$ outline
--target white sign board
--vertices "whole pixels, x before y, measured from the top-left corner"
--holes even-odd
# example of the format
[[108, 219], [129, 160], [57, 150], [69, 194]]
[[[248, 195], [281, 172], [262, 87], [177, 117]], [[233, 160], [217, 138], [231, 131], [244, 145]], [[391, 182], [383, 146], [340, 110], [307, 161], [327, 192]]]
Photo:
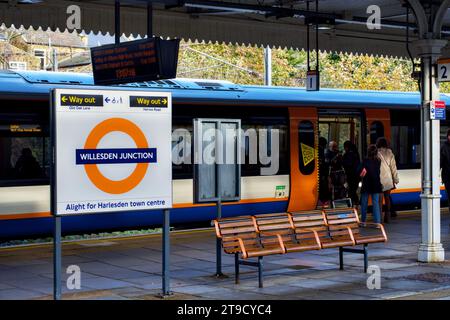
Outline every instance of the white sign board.
[[55, 89], [53, 93], [52, 122], [52, 133], [55, 156], [52, 183], [52, 196], [53, 214], [61, 215], [143, 210], [172, 208], [171, 118], [171, 93], [136, 91], [96, 90]]
[[438, 82], [446, 82], [450, 81], [450, 59], [439, 59], [438, 62]]

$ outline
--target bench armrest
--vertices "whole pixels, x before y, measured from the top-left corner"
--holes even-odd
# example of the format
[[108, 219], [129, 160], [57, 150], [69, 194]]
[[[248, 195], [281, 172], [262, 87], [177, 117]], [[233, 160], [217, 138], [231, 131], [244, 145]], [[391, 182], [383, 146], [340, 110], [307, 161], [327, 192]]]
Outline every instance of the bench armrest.
[[286, 248], [284, 244], [284, 242], [281, 235], [279, 234], [277, 234], [277, 236], [280, 246], [284, 253], [288, 252], [287, 251]]
[[213, 223], [214, 225], [217, 238], [220, 238], [221, 240], [222, 236], [220, 230], [220, 229], [219, 225], [218, 220], [213, 220]]
[[345, 227], [347, 230], [349, 234], [351, 240], [352, 240], [354, 246], [356, 244], [353, 233], [352, 229], [348, 226], [345, 226]]
[[246, 251], [244, 243], [242, 239], [243, 238], [237, 238], [242, 254], [242, 256], [244, 259], [248, 257], [247, 251]]
[[385, 231], [384, 225], [383, 224], [370, 222], [371, 223], [364, 223], [366, 224], [360, 223], [359, 226], [363, 228], [369, 227], [370, 228], [375, 228], [380, 229], [380, 231], [382, 234], [386, 242], [387, 240], [387, 235]]

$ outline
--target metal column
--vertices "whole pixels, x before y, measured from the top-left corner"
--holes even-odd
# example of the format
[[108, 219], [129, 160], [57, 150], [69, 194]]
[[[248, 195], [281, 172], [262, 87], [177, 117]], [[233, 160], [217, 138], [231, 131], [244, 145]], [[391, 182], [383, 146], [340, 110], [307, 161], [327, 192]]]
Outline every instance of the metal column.
[[[220, 139], [216, 139], [216, 151], [217, 149], [216, 158], [216, 168], [217, 172], [216, 176], [218, 201], [217, 202], [217, 219], [220, 219], [222, 216], [222, 202], [221, 198], [222, 194], [221, 177], [221, 162], [217, 162], [217, 156], [219, 159], [223, 159], [223, 147], [219, 141], [221, 141]], [[220, 238], [216, 238], [216, 277], [223, 277], [222, 268], [222, 243]], [[218, 122], [218, 128], [220, 128], [220, 122]]]
[[52, 54], [52, 58], [53, 62], [52, 67], [52, 71], [56, 72], [57, 70], [58, 72], [58, 57], [57, 50], [54, 48], [53, 47]]
[[421, 126], [422, 160], [422, 190], [421, 197], [422, 219], [422, 235], [418, 255], [418, 260], [424, 262], [436, 262], [444, 260], [444, 250], [441, 243], [440, 230], [440, 165], [439, 161], [440, 147], [440, 125], [439, 120], [430, 120], [430, 100], [439, 100], [439, 90], [435, 73], [436, 60], [440, 54], [433, 52], [435, 41], [442, 41], [440, 40], [420, 40], [423, 45], [421, 57], [422, 72], [421, 87], [421, 118], [422, 122]]
[[273, 85], [272, 84], [272, 57], [271, 48], [268, 46], [264, 48], [264, 85], [269, 86]]
[[162, 297], [168, 296], [172, 294], [170, 290], [170, 209], [163, 209], [163, 222], [162, 249], [163, 247], [162, 256]]
[[441, 54], [441, 50], [446, 46], [448, 41], [441, 39], [442, 22], [450, 4], [450, 0], [444, 0], [439, 3], [431, 3], [431, 10], [426, 9], [420, 0], [407, 0], [414, 13], [418, 32], [419, 40], [414, 41], [413, 44], [421, 61], [421, 134], [422, 186], [421, 200], [422, 222], [422, 235], [418, 253], [418, 260], [422, 262], [438, 262], [444, 260], [444, 250], [441, 243], [440, 202], [440, 121], [430, 119], [430, 100], [439, 100], [439, 90], [436, 73], [436, 63]]
[[153, 7], [151, 2], [148, 2], [147, 5], [147, 38], [152, 38], [153, 36]]
[[[222, 269], [222, 243], [220, 238], [216, 238], [216, 277], [220, 277], [223, 276]], [[219, 200], [217, 202], [217, 219], [220, 219], [222, 216], [222, 204], [219, 196]]]
[[115, 0], [115, 44], [120, 44], [120, 39], [121, 35], [120, 32], [121, 28], [120, 21], [120, 0]]
[[53, 269], [54, 273], [53, 278], [54, 282], [53, 291], [54, 300], [61, 300], [61, 291], [62, 293], [61, 284], [61, 250], [61, 217], [54, 217], [54, 232], [53, 265]]

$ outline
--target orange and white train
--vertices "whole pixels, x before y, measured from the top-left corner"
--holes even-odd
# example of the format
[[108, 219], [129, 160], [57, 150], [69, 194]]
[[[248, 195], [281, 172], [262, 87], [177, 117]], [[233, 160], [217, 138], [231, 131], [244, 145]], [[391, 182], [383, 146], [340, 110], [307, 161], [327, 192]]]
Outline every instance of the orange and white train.
[[[318, 167], [317, 150], [319, 137], [337, 141], [341, 150], [345, 140], [349, 140], [356, 144], [361, 155], [365, 153], [368, 144], [383, 136], [387, 138], [396, 157], [400, 181], [392, 196], [395, 206], [420, 207], [420, 97], [419, 93], [375, 91], [323, 89], [308, 93], [302, 88], [251, 86], [238, 85], [226, 81], [173, 79], [116, 86], [122, 90], [134, 90], [171, 91], [173, 98], [173, 152], [185, 159], [192, 157], [193, 118], [227, 118], [240, 119], [243, 131], [253, 129], [258, 141], [242, 140], [243, 152], [247, 160], [251, 151], [266, 155], [264, 161], [248, 161], [241, 165], [241, 201], [225, 203], [222, 216], [269, 213], [317, 208], [318, 200]], [[49, 161], [51, 156], [49, 132], [50, 89], [57, 88], [95, 89], [92, 76], [86, 74], [39, 72], [20, 72], [2, 71], [0, 75], [0, 238], [20, 238], [51, 234], [53, 224], [50, 213]], [[216, 214], [215, 204], [194, 204], [192, 160], [173, 164], [173, 191], [174, 207], [171, 211], [171, 223], [184, 224], [211, 220]], [[63, 233], [76, 233], [106, 230], [133, 229], [159, 225], [163, 219], [161, 213], [150, 212], [68, 216], [62, 218]], [[23, 148], [29, 148], [42, 170], [39, 176], [26, 176], [15, 169]], [[272, 160], [276, 153], [271, 150], [274, 138], [278, 139], [277, 164]], [[441, 139], [445, 139], [445, 134], [450, 122], [441, 121]], [[450, 105], [450, 97], [443, 93], [440, 98]], [[442, 189], [443, 201], [447, 197]], [[271, 134], [276, 129], [277, 137]]]

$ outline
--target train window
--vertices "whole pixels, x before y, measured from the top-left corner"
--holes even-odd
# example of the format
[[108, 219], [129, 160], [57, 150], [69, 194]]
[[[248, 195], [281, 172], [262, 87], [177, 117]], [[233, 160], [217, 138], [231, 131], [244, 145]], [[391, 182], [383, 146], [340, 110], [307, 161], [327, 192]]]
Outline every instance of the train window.
[[309, 175], [313, 173], [315, 168], [315, 161], [316, 157], [315, 146], [315, 141], [314, 126], [311, 121], [301, 121], [298, 128], [299, 146], [299, 164], [300, 172], [304, 175]]
[[420, 114], [419, 110], [409, 110], [406, 112], [399, 110], [391, 110], [391, 138], [390, 145], [396, 158], [397, 166], [400, 169], [416, 169], [420, 168]]
[[172, 129], [172, 170], [174, 179], [191, 179], [193, 176], [193, 130], [192, 119], [188, 119], [192, 121], [191, 122], [178, 118], [176, 123], [173, 124]]
[[46, 121], [41, 121], [43, 115], [30, 113], [0, 113], [0, 186], [28, 185], [48, 184], [50, 165], [49, 161], [50, 157], [50, 147], [48, 124]]
[[241, 166], [241, 174], [245, 176], [272, 175], [283, 174], [288, 174], [288, 139], [287, 124], [281, 124], [271, 123], [266, 119], [258, 119], [258, 117], [253, 117], [250, 119], [242, 119], [242, 128], [243, 132], [242, 145], [243, 156], [242, 157], [243, 163]]
[[380, 137], [384, 137], [384, 128], [383, 124], [379, 121], [373, 121], [370, 127], [370, 144], [375, 144], [378, 138]]

